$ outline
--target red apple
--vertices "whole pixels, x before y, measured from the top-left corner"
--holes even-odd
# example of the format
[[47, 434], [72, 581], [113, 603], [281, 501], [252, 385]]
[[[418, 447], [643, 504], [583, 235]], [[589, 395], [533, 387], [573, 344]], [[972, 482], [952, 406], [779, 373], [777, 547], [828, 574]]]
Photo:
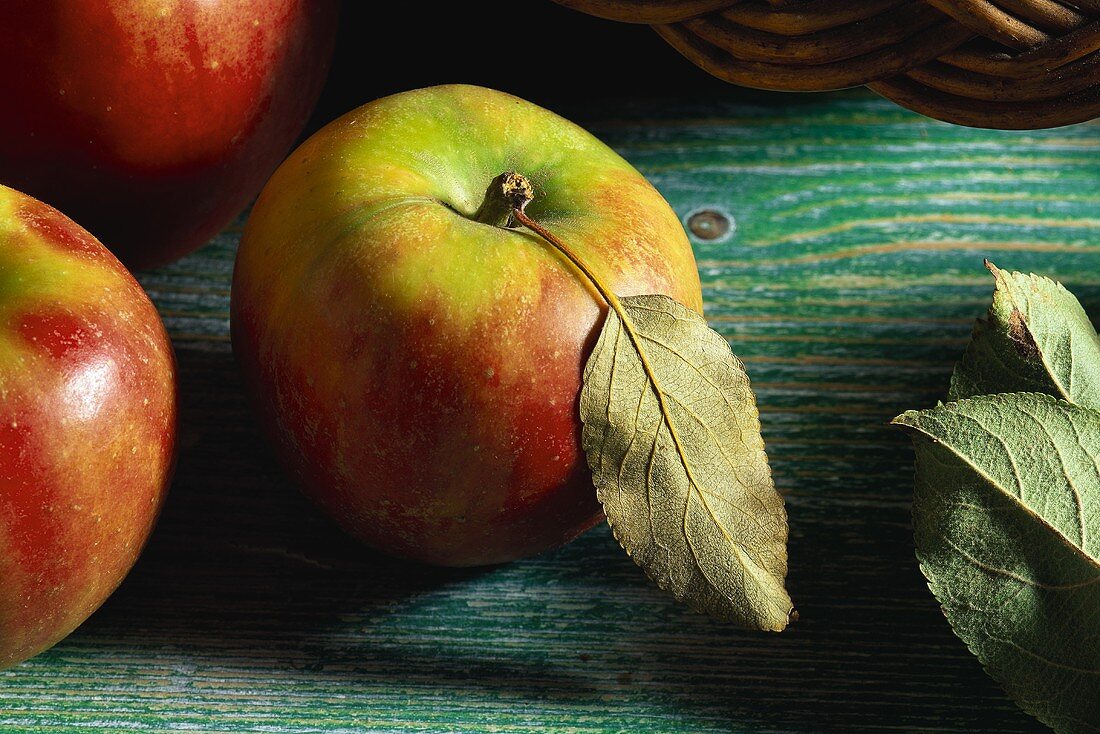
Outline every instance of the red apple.
[[150, 531], [165, 494], [173, 460], [176, 418], [174, 362], [170, 343], [154, 306], [118, 260], [89, 234], [53, 208], [0, 185], [0, 668], [8, 667], [42, 651], [66, 636], [106, 599], [133, 565]]
[[504, 562], [562, 544], [590, 527], [602, 517], [580, 445], [578, 400], [583, 366], [603, 318], [606, 305], [562, 257], [530, 232], [477, 221], [489, 182], [511, 169], [533, 181], [536, 197], [526, 211], [569, 243], [618, 294], [663, 293], [701, 310], [700, 286], [692, 251], [676, 215], [653, 187], [621, 157], [581, 128], [543, 109], [506, 94], [469, 86], [442, 86], [387, 97], [351, 112], [313, 136], [278, 169], [253, 208], [239, 252], [231, 295], [234, 350], [270, 433], [305, 492], [346, 530], [382, 551], [432, 563], [457, 566]]
[[60, 208], [96, 235], [131, 267], [168, 263], [202, 244], [228, 224], [255, 195], [298, 137], [320, 92], [332, 50], [337, 0], [3, 0], [0, 4], [0, 92], [4, 112], [0, 117], [0, 180]]

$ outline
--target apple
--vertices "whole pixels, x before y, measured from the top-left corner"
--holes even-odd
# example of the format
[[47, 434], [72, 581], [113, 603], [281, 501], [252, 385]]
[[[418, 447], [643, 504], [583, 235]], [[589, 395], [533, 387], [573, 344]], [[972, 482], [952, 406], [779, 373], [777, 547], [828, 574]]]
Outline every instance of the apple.
[[381, 551], [434, 564], [460, 566], [498, 563], [541, 552], [576, 537], [602, 518], [580, 444], [578, 400], [584, 363], [601, 325], [607, 305], [563, 257], [531, 232], [506, 226], [481, 205], [491, 182], [502, 172], [517, 170], [534, 184], [535, 198], [525, 211], [570, 244], [617, 294], [664, 293], [699, 311], [700, 285], [692, 251], [677, 217], [653, 186], [615, 152], [579, 127], [539, 107], [507, 94], [471, 86], [440, 86], [388, 96], [348, 113], [310, 138], [273, 174], [250, 215], [239, 250], [232, 289], [231, 320], [234, 351], [276, 449], [309, 497], [347, 531]]
[[104, 246], [56, 209], [0, 185], [0, 669], [11, 666], [55, 644], [85, 620], [115, 589], [134, 563], [149, 534], [164, 498], [173, 463], [177, 413], [174, 360], [170, 342], [155, 308], [137, 282]]
[[132, 268], [168, 263], [201, 245], [228, 224], [255, 195], [298, 138], [323, 85], [334, 39], [337, 0], [3, 0], [0, 4], [0, 90], [5, 112], [0, 117], [0, 181], [60, 208], [92, 232]]

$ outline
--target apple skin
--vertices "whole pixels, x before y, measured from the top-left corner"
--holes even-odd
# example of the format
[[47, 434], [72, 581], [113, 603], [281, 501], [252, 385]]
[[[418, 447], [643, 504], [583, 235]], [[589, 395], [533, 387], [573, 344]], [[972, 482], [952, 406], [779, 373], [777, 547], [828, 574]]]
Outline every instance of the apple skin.
[[177, 408], [174, 360], [170, 343], [157, 312], [137, 282], [105, 247], [60, 212], [30, 197], [0, 185], [0, 670], [22, 661], [60, 641], [89, 616], [120, 583], [137, 558], [161, 506], [173, 466]]
[[322, 88], [332, 50], [336, 21], [337, 0], [3, 0], [0, 4], [0, 92], [5, 111], [0, 117], [0, 181], [61, 209], [95, 235], [132, 268], [159, 265], [178, 258], [201, 245], [226, 226], [254, 196], [297, 139]]
[[328, 125], [294, 152], [266, 185], [246, 225], [235, 269], [231, 315], [234, 350], [277, 451], [310, 498], [347, 531], [383, 552], [438, 565], [465, 566], [507, 562], [568, 542], [603, 518], [580, 445], [578, 402], [583, 366], [598, 334], [607, 306], [566, 260], [533, 233], [472, 221], [492, 179], [508, 169], [527, 175], [536, 191], [527, 213], [564, 239], [617, 294], [663, 293], [701, 311], [700, 287], [694, 256], [676, 215], [655, 189], [615, 152], [576, 125], [516, 97], [473, 86], [440, 86], [394, 95], [363, 106]]

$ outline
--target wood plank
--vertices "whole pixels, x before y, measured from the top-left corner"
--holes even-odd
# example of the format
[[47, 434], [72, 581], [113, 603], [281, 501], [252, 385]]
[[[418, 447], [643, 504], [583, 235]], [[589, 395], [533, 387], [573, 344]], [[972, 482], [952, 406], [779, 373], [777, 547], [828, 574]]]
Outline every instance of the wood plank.
[[685, 220], [702, 207], [727, 213], [736, 226], [724, 242], [695, 241], [710, 319], [745, 360], [761, 403], [765, 439], [792, 519], [790, 588], [802, 620], [782, 636], [740, 632], [687, 612], [651, 588], [602, 527], [559, 551], [505, 567], [468, 571], [427, 569], [384, 558], [343, 539], [299, 497], [254, 429], [227, 341], [229, 284], [239, 223], [191, 258], [142, 277], [174, 335], [182, 374], [183, 452], [169, 504], [148, 551], [124, 587], [77, 633], [48, 653], [0, 675], [0, 731], [12, 732], [92, 731], [377, 732], [1028, 732], [1042, 730], [1008, 701], [951, 633], [915, 567], [908, 513], [913, 458], [904, 439], [884, 426], [893, 414], [935, 401], [993, 287], [981, 257], [1007, 268], [1039, 271], [1062, 279], [1094, 314], [1100, 311], [1100, 124], [1022, 134], [979, 131], [933, 123], [865, 94], [780, 99], [769, 107], [711, 100], [631, 103], [573, 112], [650, 177]]

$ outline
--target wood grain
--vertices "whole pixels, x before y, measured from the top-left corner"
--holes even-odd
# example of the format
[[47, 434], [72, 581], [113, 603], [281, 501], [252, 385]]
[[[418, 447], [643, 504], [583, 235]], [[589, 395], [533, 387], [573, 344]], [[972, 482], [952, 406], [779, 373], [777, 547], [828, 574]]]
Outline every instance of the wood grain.
[[729, 214], [736, 224], [724, 242], [695, 241], [710, 320], [744, 359], [761, 403], [763, 428], [778, 485], [787, 497], [792, 532], [789, 586], [802, 620], [781, 636], [740, 632], [687, 612], [652, 588], [602, 527], [559, 551], [504, 567], [458, 572], [417, 567], [378, 556], [343, 539], [298, 496], [265, 448], [245, 403], [227, 339], [229, 282], [238, 227], [179, 264], [141, 275], [174, 335], [182, 378], [184, 446], [171, 498], [154, 539], [133, 575], [98, 614], [54, 650], [0, 675], [0, 731], [409, 732], [1029, 732], [1042, 730], [1008, 701], [954, 637], [915, 568], [909, 514], [913, 459], [905, 438], [884, 425], [903, 409], [930, 405], [946, 391], [948, 376], [993, 288], [980, 260], [1062, 278], [1095, 316], [1100, 310], [1100, 124], [1024, 134], [970, 130], [935, 123], [866, 95], [782, 99], [769, 108], [704, 100], [571, 111], [648, 175], [685, 219], [703, 207]]

